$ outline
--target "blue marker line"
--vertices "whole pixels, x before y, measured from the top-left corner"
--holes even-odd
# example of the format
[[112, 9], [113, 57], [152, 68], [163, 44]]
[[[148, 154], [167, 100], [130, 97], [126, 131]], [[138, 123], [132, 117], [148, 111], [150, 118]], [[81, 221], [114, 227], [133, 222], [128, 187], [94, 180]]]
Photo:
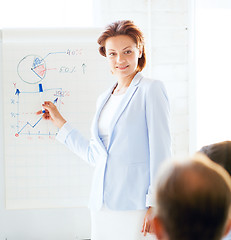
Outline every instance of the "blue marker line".
[[62, 54], [67, 52], [50, 52], [52, 53], [48, 53], [43, 59], [40, 60], [42, 61], [50, 55], [53, 54], [59, 54], [63, 53]]
[[32, 67], [31, 69], [35, 75], [36, 75], [41, 79], [43, 78], [39, 76], [33, 69]]
[[17, 125], [17, 130], [19, 130], [19, 124], [18, 126], [19, 120], [19, 95], [20, 91], [18, 90], [19, 93], [17, 95], [17, 123], [16, 127]]
[[16, 95], [20, 96], [18, 95], [21, 93], [19, 89], [16, 89], [15, 95]]
[[43, 63], [42, 62], [38, 57], [36, 58], [35, 59], [33, 63], [33, 69], [34, 69]]
[[32, 125], [28, 122], [24, 125], [18, 133], [19, 135], [23, 129], [28, 125], [32, 127], [33, 128], [41, 121], [42, 117], [33, 125]]
[[58, 99], [57, 97], [53, 102], [55, 105], [57, 103]]
[[[19, 94], [30, 94], [39, 93], [39, 91], [29, 92], [21, 92], [18, 88], [15, 93], [15, 95], [18, 95], [19, 97]], [[46, 89], [42, 91], [44, 92], [54, 90], [62, 90], [62, 88], [49, 88], [51, 89]]]
[[[44, 103], [42, 96], [43, 94], [43, 89], [42, 84], [39, 84], [39, 92], [41, 103], [41, 105], [45, 104]], [[45, 113], [45, 109], [42, 107], [42, 112]]]

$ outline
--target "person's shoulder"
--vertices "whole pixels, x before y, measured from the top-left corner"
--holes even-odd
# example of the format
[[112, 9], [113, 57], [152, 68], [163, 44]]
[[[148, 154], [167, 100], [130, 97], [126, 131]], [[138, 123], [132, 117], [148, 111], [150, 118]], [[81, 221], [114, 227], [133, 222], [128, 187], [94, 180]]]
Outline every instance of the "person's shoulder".
[[158, 88], [156, 89], [164, 87], [164, 85], [162, 81], [161, 80], [145, 77], [143, 77], [140, 83], [140, 86], [146, 89], [154, 88]]
[[148, 98], [162, 98], [164, 95], [164, 98], [168, 99], [167, 92], [164, 83], [160, 80], [151, 78], [143, 77], [140, 82], [140, 86], [144, 95]]

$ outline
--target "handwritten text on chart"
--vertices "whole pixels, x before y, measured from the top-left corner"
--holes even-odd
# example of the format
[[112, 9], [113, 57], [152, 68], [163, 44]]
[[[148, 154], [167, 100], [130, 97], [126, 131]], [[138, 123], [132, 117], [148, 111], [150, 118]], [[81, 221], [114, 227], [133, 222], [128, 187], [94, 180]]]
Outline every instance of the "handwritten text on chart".
[[72, 67], [69, 67], [64, 66], [60, 67], [60, 68], [59, 72], [62, 73], [71, 73], [76, 72], [76, 66]]
[[69, 49], [65, 52], [69, 55], [74, 55], [72, 56], [77, 55], [82, 55], [82, 53], [83, 49]]
[[[59, 70], [59, 73], [75, 73], [77, 69], [76, 68], [78, 67], [74, 66], [61, 66]], [[82, 63], [81, 66], [83, 75], [84, 73], [85, 75], [86, 70], [86, 66], [87, 67], [85, 63]]]
[[59, 97], [65, 97], [70, 96], [70, 91], [56, 91], [56, 94], [55, 92], [54, 96]]

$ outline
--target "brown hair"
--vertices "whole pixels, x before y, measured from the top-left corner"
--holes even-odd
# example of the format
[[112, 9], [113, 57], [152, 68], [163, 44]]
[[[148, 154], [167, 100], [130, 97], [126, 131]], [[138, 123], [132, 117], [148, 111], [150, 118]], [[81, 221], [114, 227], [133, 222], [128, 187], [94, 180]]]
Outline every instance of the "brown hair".
[[99, 51], [101, 55], [106, 57], [105, 43], [108, 38], [113, 37], [120, 35], [125, 35], [131, 37], [137, 45], [138, 48], [142, 47], [142, 55], [140, 59], [139, 57], [137, 69], [138, 72], [142, 71], [146, 64], [146, 56], [144, 44], [144, 39], [143, 34], [140, 30], [136, 25], [134, 25], [133, 21], [127, 20], [123, 20], [121, 21], [117, 21], [112, 23], [107, 26], [100, 36], [97, 41], [100, 46]]
[[163, 169], [158, 178], [156, 188], [156, 216], [161, 220], [170, 240], [180, 240], [178, 239], [191, 240], [199, 239], [206, 240], [220, 240], [224, 232], [226, 223], [230, 213], [231, 199], [231, 187], [229, 174], [220, 166], [209, 159], [204, 155], [198, 155], [189, 161], [170, 163]]
[[231, 141], [223, 141], [225, 142], [220, 142], [205, 146], [201, 148], [200, 152], [201, 152], [207, 155], [210, 159], [224, 167], [229, 173], [231, 176]]

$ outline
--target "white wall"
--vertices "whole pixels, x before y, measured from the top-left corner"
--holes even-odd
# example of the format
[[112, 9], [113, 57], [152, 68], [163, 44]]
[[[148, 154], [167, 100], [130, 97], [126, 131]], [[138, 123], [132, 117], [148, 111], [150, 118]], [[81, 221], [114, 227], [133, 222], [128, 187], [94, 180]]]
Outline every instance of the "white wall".
[[231, 30], [230, 26], [231, 18], [231, 0], [214, 0], [210, 1], [204, 0], [196, 0], [195, 3], [195, 69], [196, 99], [196, 119], [194, 129], [196, 133], [196, 145], [198, 149], [205, 145], [228, 140], [231, 140], [231, 130], [230, 126], [231, 118], [230, 106], [231, 98], [230, 92], [231, 86], [230, 78], [231, 78], [230, 62], [231, 48]]
[[[189, 100], [188, 57], [188, 7], [190, 0], [116, 0], [97, 0], [97, 4], [100, 18], [95, 19], [96, 25], [104, 26], [112, 21], [124, 19], [131, 19], [139, 26], [144, 33], [146, 38], [147, 48], [152, 50], [151, 54], [147, 50], [148, 58], [147, 71], [143, 71], [145, 75], [151, 73], [151, 77], [161, 80], [164, 82], [168, 92], [171, 104], [173, 147], [173, 152], [174, 156], [183, 156], [188, 154], [189, 150]], [[148, 8], [151, 4], [151, 11]], [[148, 61], [151, 60], [151, 67]], [[147, 14], [151, 12], [151, 17]], [[150, 19], [152, 24], [149, 24]], [[151, 25], [151, 29], [148, 28]]]

